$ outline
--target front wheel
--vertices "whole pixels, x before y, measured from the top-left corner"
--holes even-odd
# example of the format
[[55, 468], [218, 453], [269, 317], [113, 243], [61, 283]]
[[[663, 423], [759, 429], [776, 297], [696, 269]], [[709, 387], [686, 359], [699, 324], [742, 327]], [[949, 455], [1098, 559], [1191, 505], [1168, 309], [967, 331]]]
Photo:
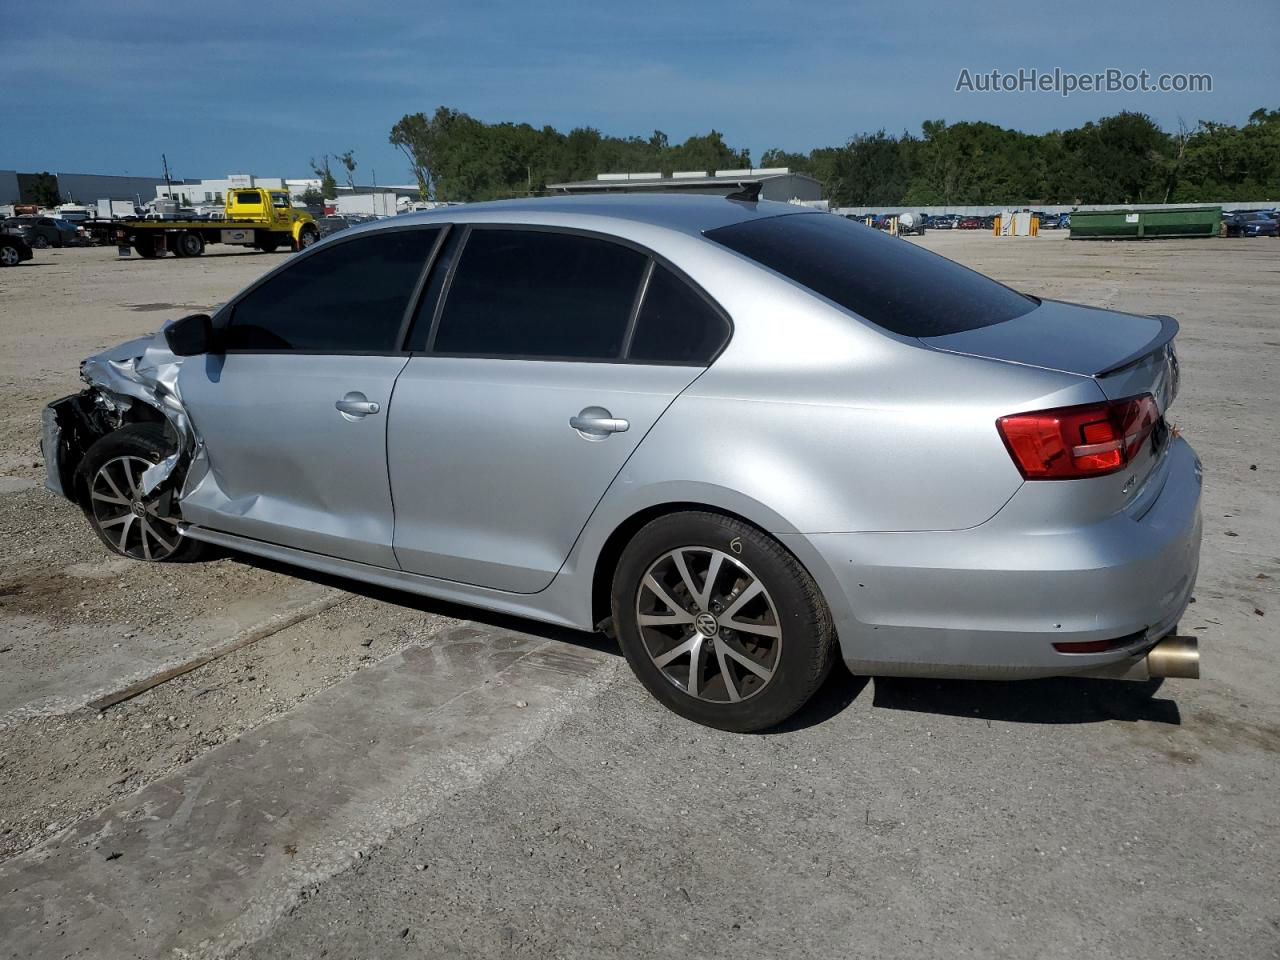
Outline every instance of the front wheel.
[[17, 247], [6, 245], [0, 245], [0, 266], [8, 267], [17, 266], [21, 263], [21, 256]]
[[94, 531], [106, 546], [115, 553], [134, 559], [151, 562], [178, 562], [196, 559], [204, 550], [203, 543], [182, 536], [177, 530], [178, 518], [173, 515], [171, 495], [142, 493], [141, 474], [173, 452], [173, 445], [160, 424], [143, 423], [127, 425], [100, 438], [90, 446], [79, 468], [81, 503]]
[[298, 237], [297, 250], [303, 250], [315, 244], [320, 238], [317, 230], [310, 228], [302, 230]]
[[706, 726], [745, 733], [775, 726], [799, 710], [820, 686], [834, 662], [835, 634], [830, 614], [813, 578], [777, 541], [746, 523], [710, 512], [683, 512], [658, 518], [639, 531], [622, 553], [612, 586], [612, 611], [620, 646], [637, 677], [658, 700], [680, 715]]

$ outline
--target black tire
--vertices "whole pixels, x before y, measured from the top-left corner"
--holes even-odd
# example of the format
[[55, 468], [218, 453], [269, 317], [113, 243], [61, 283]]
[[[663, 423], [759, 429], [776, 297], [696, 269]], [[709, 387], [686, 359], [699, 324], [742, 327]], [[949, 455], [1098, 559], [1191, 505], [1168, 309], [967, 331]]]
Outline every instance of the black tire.
[[145, 465], [157, 463], [172, 453], [174, 446], [162, 425], [154, 423], [128, 424], [100, 438], [90, 446], [77, 470], [76, 479], [80, 502], [93, 530], [112, 552], [133, 559], [149, 562], [188, 562], [196, 559], [205, 552], [205, 544], [178, 535], [173, 517], [160, 514], [171, 499], [164, 495], [144, 497], [132, 482]]
[[173, 250], [176, 257], [196, 257], [203, 254], [205, 247], [204, 239], [200, 234], [193, 232], [183, 232], [174, 237]]
[[17, 246], [5, 243], [0, 243], [0, 267], [15, 267], [21, 264], [21, 254]]
[[279, 241], [276, 237], [269, 235], [262, 235], [262, 239], [257, 244], [258, 249], [265, 253], [269, 254], [275, 252], [279, 245]]
[[158, 254], [155, 248], [153, 239], [148, 237], [133, 242], [133, 250], [141, 257], [145, 259], [153, 259], [157, 258]]
[[296, 247], [299, 251], [308, 248], [321, 239], [318, 231], [313, 227], [307, 227], [300, 232]]
[[[747, 523], [717, 514], [691, 511], [662, 516], [642, 528], [626, 546], [615, 571], [611, 596], [613, 620], [621, 648], [638, 679], [662, 703], [681, 716], [707, 726], [737, 732], [752, 732], [776, 726], [804, 706], [826, 678], [835, 657], [835, 632], [830, 613], [815, 581], [794, 557], [774, 539]], [[661, 577], [661, 567], [677, 554], [690, 558], [685, 566], [708, 600], [723, 590], [726, 603], [749, 592], [742, 588], [757, 581], [762, 588], [743, 610], [760, 600], [768, 609], [754, 625], [762, 631], [775, 627], [777, 649], [768, 648], [771, 640], [728, 628], [736, 622], [731, 609], [713, 601], [704, 612], [677, 581], [667, 596], [686, 607], [679, 616], [697, 616], [696, 625], [714, 608], [710, 629], [702, 638], [715, 649], [706, 651], [696, 683], [692, 678], [691, 657], [678, 657], [663, 667], [658, 664], [678, 648], [694, 643], [703, 626], [652, 626], [662, 607], [645, 614], [648, 626], [641, 628], [639, 607], [655, 595], [646, 584], [646, 576]], [[746, 663], [744, 641], [755, 646], [758, 666], [773, 672], [765, 679], [739, 665]], [[718, 553], [717, 573], [708, 585], [707, 571]], [[701, 572], [694, 570], [699, 554], [708, 558], [708, 567]], [[731, 659], [720, 655], [731, 644], [740, 656]], [[666, 671], [677, 672], [684, 667], [684, 682]], [[702, 688], [700, 697], [689, 692], [696, 686]], [[734, 701], [728, 689], [742, 698]]]
[[50, 245], [48, 239], [43, 235], [37, 234], [32, 241], [32, 247], [39, 249], [47, 249]]

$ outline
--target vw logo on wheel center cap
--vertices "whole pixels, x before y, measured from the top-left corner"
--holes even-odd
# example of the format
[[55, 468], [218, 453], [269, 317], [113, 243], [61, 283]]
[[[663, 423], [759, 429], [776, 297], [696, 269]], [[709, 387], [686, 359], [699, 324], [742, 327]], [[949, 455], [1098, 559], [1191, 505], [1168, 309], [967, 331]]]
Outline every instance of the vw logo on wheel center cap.
[[706, 637], [713, 637], [718, 631], [719, 625], [716, 617], [708, 612], [699, 613], [695, 619], [694, 624], [697, 631]]

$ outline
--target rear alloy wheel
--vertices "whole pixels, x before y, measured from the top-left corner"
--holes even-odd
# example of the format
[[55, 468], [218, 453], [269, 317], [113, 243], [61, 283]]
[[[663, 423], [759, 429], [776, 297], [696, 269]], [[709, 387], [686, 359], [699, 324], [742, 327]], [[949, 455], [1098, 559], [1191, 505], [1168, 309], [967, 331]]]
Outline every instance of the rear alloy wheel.
[[17, 247], [6, 245], [0, 245], [0, 266], [10, 267], [19, 265], [21, 258]]
[[44, 235], [38, 235], [33, 239], [32, 246], [39, 249], [45, 249], [49, 247], [49, 241]]
[[179, 518], [173, 515], [172, 496], [162, 492], [143, 493], [142, 476], [145, 471], [171, 453], [173, 448], [161, 424], [129, 424], [101, 438], [89, 448], [79, 470], [81, 482], [82, 505], [96, 534], [114, 552], [130, 558], [149, 562], [182, 561], [193, 559], [203, 551], [203, 544], [182, 536], [177, 529]]
[[789, 552], [761, 531], [737, 520], [710, 513], [680, 513], [657, 519], [641, 530], [624, 551], [614, 580], [613, 613], [620, 643], [634, 672], [656, 698], [681, 715], [705, 725], [742, 732], [764, 729], [784, 721], [809, 700], [829, 671], [834, 654], [834, 633], [829, 613], [814, 581]]
[[776, 672], [783, 643], [782, 630], [775, 605], [758, 577], [746, 566], [723, 551], [707, 547], [685, 547], [668, 552], [654, 562], [644, 576], [636, 597], [637, 623], [648, 654], [667, 679], [692, 697], [717, 704], [744, 701], [763, 691]]

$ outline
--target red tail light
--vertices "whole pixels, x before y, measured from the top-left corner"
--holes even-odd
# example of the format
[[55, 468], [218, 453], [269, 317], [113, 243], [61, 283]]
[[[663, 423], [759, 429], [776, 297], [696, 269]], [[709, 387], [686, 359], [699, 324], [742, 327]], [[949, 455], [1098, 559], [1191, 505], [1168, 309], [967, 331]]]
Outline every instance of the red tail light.
[[1154, 399], [1149, 393], [1123, 400], [1016, 414], [997, 419], [997, 428], [1016, 465], [1026, 479], [1071, 479], [1109, 474], [1124, 468], [1136, 455], [1159, 421], [1160, 414]]

